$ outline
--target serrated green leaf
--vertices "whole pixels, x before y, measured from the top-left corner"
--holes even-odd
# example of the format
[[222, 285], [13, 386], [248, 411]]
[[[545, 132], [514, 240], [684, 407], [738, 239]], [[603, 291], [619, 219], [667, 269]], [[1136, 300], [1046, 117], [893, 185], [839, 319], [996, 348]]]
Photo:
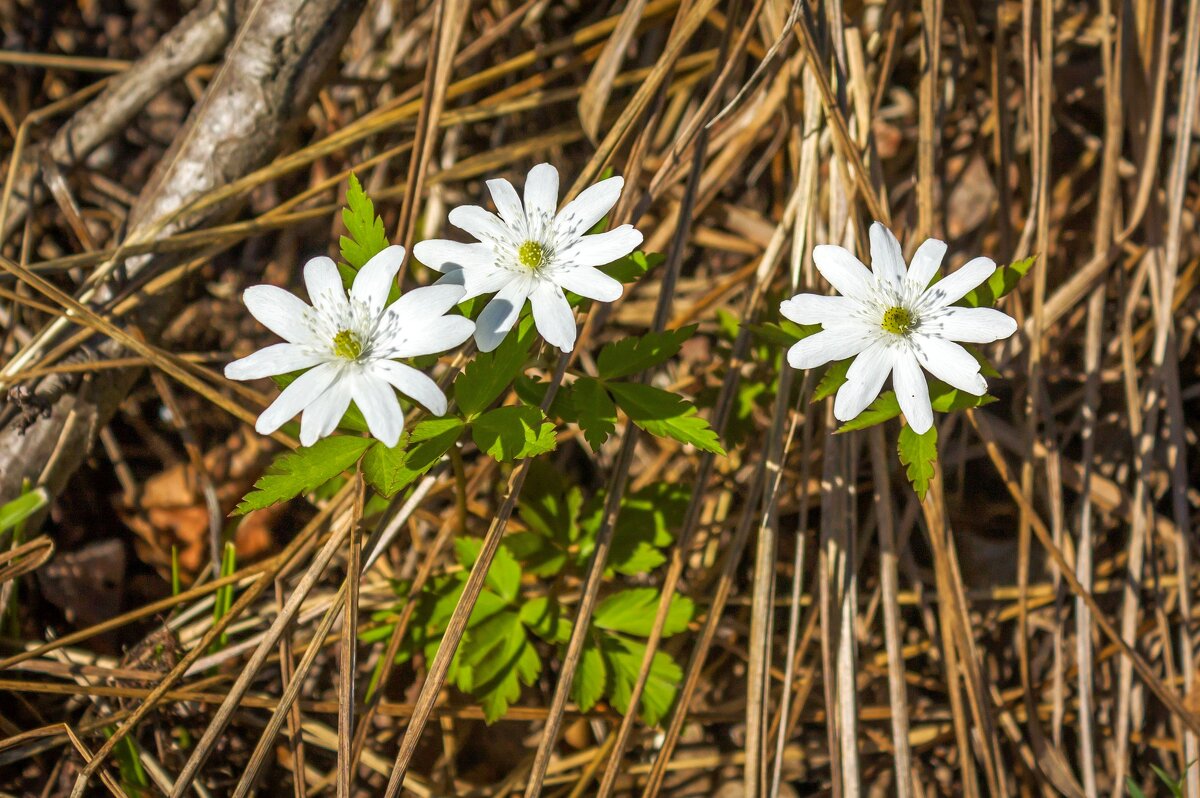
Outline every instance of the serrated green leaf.
[[356, 175], [351, 173], [347, 192], [347, 205], [342, 212], [342, 218], [350, 236], [341, 236], [339, 241], [342, 259], [355, 270], [360, 269], [375, 255], [387, 248], [389, 244], [382, 218], [375, 214], [373, 203], [362, 187]]
[[652, 435], [659, 437], [667, 437], [724, 457], [725, 453], [716, 434], [705, 419], [698, 416], [696, 408], [678, 395], [639, 383], [623, 383], [618, 382], [606, 385], [617, 404], [636, 425]]
[[623, 283], [634, 283], [648, 272], [665, 260], [665, 256], [659, 253], [645, 253], [641, 251], [636, 251], [627, 256], [604, 266], [599, 267], [601, 271], [613, 277]]
[[576, 380], [570, 387], [569, 392], [570, 401], [577, 422], [587, 442], [593, 451], [598, 451], [615, 430], [617, 418], [616, 407], [603, 384], [592, 378], [584, 377]]
[[[645, 644], [614, 634], [602, 634], [600, 640], [600, 646], [609, 674], [609, 681], [606, 692], [612, 705], [622, 713], [628, 713], [633, 684], [637, 678], [646, 650]], [[642, 720], [649, 726], [655, 726], [666, 715], [674, 701], [684, 673], [677, 662], [664, 652], [658, 649], [651, 660], [651, 667], [640, 704]]]
[[[596, 607], [593, 623], [597, 628], [644, 637], [650, 636], [661, 594], [656, 588], [646, 587], [623, 590], [607, 597]], [[685, 630], [694, 612], [694, 604], [691, 599], [681, 595], [677, 595], [672, 598], [663, 632], [664, 636], [670, 636]]]
[[523, 372], [534, 336], [531, 332], [532, 324], [524, 323], [508, 335], [495, 351], [488, 353], [478, 353], [454, 382], [455, 398], [462, 412], [469, 417], [480, 413], [492, 404], [513, 382]]
[[813, 398], [814, 403], [834, 395], [847, 380], [847, 371], [854, 358], [832, 362], [825, 370], [814, 391]]
[[506, 462], [540, 455], [553, 450], [557, 444], [554, 426], [538, 408], [520, 405], [497, 408], [483, 413], [472, 422], [472, 436], [480, 450], [499, 461]]
[[[486, 575], [485, 584], [493, 590], [500, 598], [509, 603], [515, 601], [519, 589], [521, 577], [521, 567], [504, 542], [498, 548]], [[456, 554], [461, 565], [468, 570], [474, 566], [482, 547], [482, 539], [466, 537], [455, 539]]]
[[560, 644], [569, 641], [572, 626], [571, 622], [565, 617], [560, 604], [546, 596], [539, 596], [523, 603], [519, 612], [521, 620], [530, 630], [547, 642]]
[[597, 358], [597, 370], [601, 379], [612, 380], [638, 373], [661, 363], [675, 356], [685, 341], [695, 333], [698, 325], [689, 325], [678, 329], [647, 333], [639, 337], [629, 337], [604, 345]]
[[772, 322], [745, 325], [750, 332], [763, 343], [788, 348], [804, 338], [821, 331], [821, 325], [817, 324], [807, 325], [799, 325], [787, 319], [781, 319], [778, 323]]
[[907, 467], [906, 474], [919, 498], [923, 501], [935, 472], [935, 466], [937, 458], [937, 427], [932, 425], [924, 434], [916, 434], [910, 426], [905, 425], [900, 432], [897, 449], [901, 463]]
[[540, 671], [540, 661], [523, 628], [516, 612], [508, 611], [496, 615], [467, 632], [456, 659], [461, 658], [455, 677], [455, 685], [479, 698], [487, 724], [493, 723], [504, 715], [509, 705], [520, 697], [520, 683], [531, 684]]
[[590, 635], [584, 645], [571, 688], [570, 697], [583, 713], [589, 711], [604, 694], [607, 687], [608, 678], [607, 667], [599, 647]]
[[371, 439], [348, 436], [335, 436], [320, 440], [312, 446], [281, 454], [269, 466], [266, 474], [255, 483], [254, 490], [247, 494], [234, 511], [233, 515], [243, 515], [251, 511], [264, 508], [314, 490], [353, 466], [368, 448], [374, 443]]
[[369, 484], [381, 494], [389, 498], [430, 470], [456, 442], [464, 426], [461, 420], [453, 416], [426, 420], [418, 424], [410, 433], [406, 433], [396, 447], [387, 447], [377, 442], [367, 454], [363, 461], [363, 473]]
[[[541, 407], [544, 401], [546, 393], [549, 387], [549, 381], [533, 379], [522, 374], [513, 383], [514, 390], [523, 403], [532, 407]], [[547, 412], [548, 417], [559, 419], [564, 422], [577, 423], [578, 420], [570, 398], [570, 388], [559, 388]]]
[[1032, 269], [1038, 256], [1034, 255], [1007, 266], [999, 267], [985, 282], [966, 294], [957, 304], [973, 307], [993, 307], [996, 301], [1016, 288], [1022, 278]]
[[[667, 483], [653, 483], [621, 498], [621, 504], [609, 556], [609, 570], [628, 575], [637, 575], [647, 573], [665, 562], [666, 557], [663, 551], [674, 539], [671, 529], [680, 523], [690, 499], [690, 492], [686, 486]], [[600, 490], [587, 504], [579, 516], [579, 527], [585, 533], [580, 542], [578, 556], [581, 561], [590, 558], [602, 518], [606, 493]]]

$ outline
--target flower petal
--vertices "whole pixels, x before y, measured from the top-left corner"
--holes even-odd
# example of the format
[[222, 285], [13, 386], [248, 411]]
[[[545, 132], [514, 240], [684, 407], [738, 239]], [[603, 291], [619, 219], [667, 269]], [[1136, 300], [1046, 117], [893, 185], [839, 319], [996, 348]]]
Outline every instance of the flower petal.
[[510, 229], [500, 218], [479, 206], [468, 205], [454, 208], [448, 215], [448, 219], [452, 224], [469, 233], [481, 241], [487, 242], [496, 241], [506, 241], [516, 243], [514, 236]]
[[406, 396], [416, 401], [435, 415], [442, 416], [447, 412], [447, 401], [443, 392], [430, 377], [413, 367], [390, 360], [380, 360], [371, 365], [372, 372], [390, 384]]
[[961, 346], [945, 339], [927, 335], [917, 334], [912, 337], [915, 353], [920, 365], [940, 380], [956, 388], [976, 396], [982, 396], [987, 390], [986, 380], [980, 373], [980, 365], [972, 355]]
[[1016, 332], [1017, 324], [1014, 319], [1001, 311], [991, 308], [946, 307], [921, 323], [920, 332], [938, 336], [949, 340], [973, 343], [987, 343], [1006, 338]]
[[840, 421], [848, 421], [858, 416], [878, 395], [891, 369], [896, 350], [885, 341], [877, 341], [859, 354], [851, 364], [847, 372], [847, 380], [837, 392], [834, 407], [834, 417]]
[[389, 447], [393, 447], [398, 443], [404, 424], [403, 413], [394, 390], [389, 383], [367, 370], [363, 370], [353, 375], [350, 381], [351, 393], [354, 401], [363, 415], [372, 436]]
[[305, 321], [310, 309], [301, 299], [281, 288], [269, 285], [257, 285], [246, 289], [243, 294], [243, 300], [250, 313], [265, 327], [288, 342], [297, 344], [313, 342], [314, 336]]
[[346, 302], [344, 285], [336, 264], [329, 257], [321, 256], [310, 260], [304, 265], [303, 275], [310, 301], [315, 308], [319, 303], [324, 306], [340, 306]]
[[553, 272], [553, 279], [560, 287], [590, 299], [606, 302], [611, 302], [621, 297], [624, 288], [621, 282], [591, 266], [580, 266]]
[[308, 347], [289, 343], [280, 343], [265, 347], [248, 356], [227, 364], [223, 372], [228, 379], [239, 380], [250, 380], [283, 374], [312, 367], [326, 360], [327, 356]]
[[338, 379], [341, 373], [341, 366], [333, 363], [324, 363], [307, 371], [285, 388], [270, 406], [258, 417], [255, 427], [256, 431], [264, 435], [272, 433], [297, 414], [306, 408]]
[[870, 271], [851, 253], [842, 247], [830, 245], [817, 245], [813, 251], [813, 260], [818, 270], [842, 295], [861, 301], [865, 301], [871, 298], [875, 292], [874, 279]]
[[413, 253], [418, 260], [430, 268], [440, 272], [447, 272], [462, 268], [491, 268], [495, 261], [494, 251], [489, 243], [463, 243], [447, 240], [435, 239], [422, 241], [414, 245]]
[[875, 222], [870, 226], [869, 233], [873, 275], [899, 289], [906, 275], [906, 268], [900, 244], [892, 232], [880, 222]]
[[475, 340], [480, 351], [487, 352], [494, 350], [502, 341], [517, 320], [520, 312], [533, 287], [527, 279], [516, 278], [511, 280], [501, 288], [480, 314], [476, 321], [475, 332]]
[[404, 246], [392, 245], [373, 256], [359, 271], [354, 280], [350, 294], [352, 298], [366, 305], [371, 309], [372, 315], [376, 315], [383, 310], [393, 283], [405, 255]]
[[524, 189], [525, 213], [530, 220], [541, 218], [549, 220], [554, 218], [557, 209], [559, 186], [559, 174], [556, 168], [547, 162], [534, 166], [528, 173]]
[[919, 302], [923, 306], [929, 308], [938, 308], [950, 305], [957, 301], [992, 275], [996, 268], [994, 261], [985, 257], [978, 257], [968, 262], [962, 267], [926, 289]]
[[590, 266], [598, 266], [610, 263], [629, 254], [639, 246], [643, 239], [641, 232], [629, 225], [622, 225], [614, 229], [603, 233], [584, 236], [557, 254], [556, 260], [564, 264]]
[[381, 321], [381, 327], [388, 331], [394, 328], [404, 329], [419, 326], [427, 320], [432, 320], [443, 316], [463, 300], [465, 289], [460, 285], [449, 282], [416, 288], [406, 292], [388, 307]]
[[311, 446], [318, 440], [331, 434], [337, 427], [349, 406], [351, 395], [347, 386], [343, 383], [336, 383], [328, 388], [304, 409], [301, 421], [300, 441], [303, 446]]
[[488, 179], [486, 184], [501, 218], [511, 228], [523, 230], [525, 225], [525, 212], [519, 197], [511, 182], [504, 178]]
[[783, 301], [780, 305], [781, 315], [798, 324], [826, 324], [844, 321], [852, 316], [858, 305], [854, 300], [841, 296], [830, 296], [807, 293], [795, 295], [792, 299]]
[[839, 330], [824, 330], [802, 339], [790, 348], [787, 355], [788, 362], [793, 368], [800, 369], [814, 368], [832, 361], [843, 360], [857, 355], [870, 345], [874, 337], [863, 331]]
[[379, 354], [384, 357], [396, 357], [411, 358], [444, 352], [455, 348], [471, 337], [476, 328], [475, 323], [463, 316], [448, 315], [430, 319], [417, 326], [409, 325], [403, 338], [395, 340]]
[[510, 282], [517, 279], [522, 279], [509, 270], [501, 267], [483, 269], [465, 268], [447, 272], [435, 285], [445, 285], [452, 284], [464, 287], [465, 292], [460, 302], [485, 294], [497, 292]]
[[937, 239], [930, 238], [923, 242], [914, 254], [913, 258], [908, 270], [907, 278], [911, 285], [919, 291], [923, 291], [938, 271], [947, 249], [946, 243]]
[[555, 219], [555, 227], [560, 246], [566, 246], [586, 233], [609, 212], [618, 200], [623, 187], [623, 177], [615, 176], [587, 188], [563, 208]]
[[915, 354], [911, 352], [902, 352], [895, 357], [892, 370], [894, 387], [899, 404], [910, 427], [918, 434], [923, 434], [931, 428], [933, 420], [927, 382], [919, 365]]
[[577, 333], [574, 313], [561, 289], [553, 283], [543, 280], [537, 284], [530, 296], [534, 320], [538, 331], [546, 341], [565, 352], [570, 352], [573, 348]]

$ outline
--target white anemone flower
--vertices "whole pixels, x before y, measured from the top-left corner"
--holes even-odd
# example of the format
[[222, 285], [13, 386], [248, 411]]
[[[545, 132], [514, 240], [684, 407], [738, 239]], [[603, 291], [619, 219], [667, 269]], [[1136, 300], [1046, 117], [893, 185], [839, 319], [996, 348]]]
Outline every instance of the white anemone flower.
[[256, 431], [269, 435], [302, 410], [300, 442], [307, 447], [333, 432], [353, 400], [362, 413], [372, 436], [390, 447], [396, 445], [403, 430], [403, 415], [395, 389], [439, 416], [446, 412], [447, 400], [434, 381], [423, 372], [394, 360], [443, 352], [464, 342], [473, 333], [474, 323], [465, 317], [444, 315], [462, 300], [463, 287], [449, 284], [413, 289], [385, 308], [388, 295], [404, 256], [404, 247], [391, 246], [371, 258], [357, 273], [348, 296], [336, 265], [329, 257], [315, 257], [304, 266], [304, 279], [312, 306], [282, 288], [263, 284], [246, 289], [242, 298], [255, 319], [285, 340], [227, 365], [225, 375], [230, 379], [249, 380], [309, 369], [291, 383], [257, 419]]
[[623, 188], [623, 178], [614, 176], [591, 186], [556, 214], [560, 178], [555, 167], [545, 162], [533, 167], [527, 175], [523, 202], [508, 179], [493, 179], [486, 182], [500, 216], [478, 206], [460, 206], [449, 212], [449, 222], [475, 237], [479, 243], [462, 243], [446, 240], [427, 240], [415, 244], [414, 253], [421, 262], [447, 275], [458, 274], [466, 289], [465, 299], [496, 292], [476, 320], [475, 338], [480, 351], [494, 351], [514, 325], [527, 299], [531, 302], [534, 320], [539, 333], [550, 343], [569, 353], [576, 340], [575, 318], [563, 289], [594, 300], [612, 303], [623, 294], [622, 283], [595, 268], [626, 256], [640, 245], [643, 235], [629, 224], [602, 233], [584, 235], [613, 208]]
[[932, 425], [933, 419], [928, 386], [922, 369], [955, 388], [980, 397], [988, 388], [977, 360], [957, 342], [988, 343], [1008, 337], [1018, 329], [1015, 320], [997, 309], [952, 306], [993, 274], [997, 266], [990, 258], [978, 257], [931, 286], [947, 248], [945, 242], [930, 238], [919, 247], [907, 269], [898, 240], [878, 221], [869, 228], [873, 273], [850, 252], [835, 245], [816, 246], [812, 255], [817, 269], [843, 296], [800, 294], [780, 304], [782, 315], [800, 324], [821, 324], [823, 330], [798, 342], [788, 351], [788, 363], [796, 369], [813, 368], [826, 363], [855, 357], [835, 398], [834, 415], [840, 422], [856, 418], [878, 395], [889, 372], [900, 406], [914, 432], [925, 433]]

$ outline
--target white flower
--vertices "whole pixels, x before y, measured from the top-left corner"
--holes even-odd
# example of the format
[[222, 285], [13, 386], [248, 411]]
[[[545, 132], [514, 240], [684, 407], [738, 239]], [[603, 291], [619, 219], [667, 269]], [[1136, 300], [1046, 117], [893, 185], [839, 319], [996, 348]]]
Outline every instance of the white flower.
[[444, 315], [462, 300], [463, 288], [456, 285], [437, 285], [410, 290], [385, 309], [388, 294], [404, 256], [404, 247], [390, 246], [375, 256], [357, 273], [348, 297], [337, 267], [329, 257], [315, 257], [304, 266], [304, 278], [312, 307], [282, 288], [266, 285], [248, 287], [243, 296], [247, 308], [258, 321], [285, 340], [227, 365], [224, 373], [229, 379], [248, 380], [308, 369], [285, 389], [257, 419], [256, 431], [268, 435], [303, 410], [300, 439], [306, 447], [333, 432], [353, 400], [362, 413], [372, 436], [391, 447], [398, 442], [405, 420], [393, 387], [439, 416], [446, 412], [447, 400], [434, 381], [417, 369], [393, 360], [442, 352], [460, 344], [472, 335], [474, 324], [465, 317]]
[[486, 182], [500, 216], [477, 206], [461, 206], [451, 210], [448, 221], [477, 238], [479, 243], [462, 243], [446, 240], [427, 240], [415, 244], [414, 253], [419, 260], [433, 269], [456, 276], [466, 287], [466, 298], [497, 293], [477, 318], [475, 336], [479, 350], [486, 352], [495, 349], [514, 325], [527, 298], [531, 301], [536, 328], [547, 341], [565, 351], [571, 351], [576, 339], [575, 318], [562, 289], [595, 300], [610, 302], [622, 296], [622, 283], [595, 268], [623, 257], [640, 245], [643, 235], [629, 224], [596, 235], [585, 234], [615, 205], [623, 186], [623, 178], [612, 177], [586, 189], [556, 215], [559, 183], [558, 171], [547, 162], [531, 168], [525, 184], [524, 204], [509, 180], [495, 179]]
[[929, 238], [916, 251], [911, 266], [906, 269], [898, 240], [878, 221], [871, 226], [870, 237], [873, 273], [843, 247], [820, 245], [812, 252], [816, 268], [843, 296], [801, 294], [781, 303], [781, 314], [800, 324], [822, 324], [823, 330], [802, 340], [789, 349], [788, 362], [796, 369], [808, 368], [857, 356], [847, 371], [847, 381], [835, 395], [834, 416], [846, 422], [860, 414], [878, 395], [890, 371], [899, 404], [914, 432], [925, 433], [933, 424], [928, 386], [921, 368], [954, 387], [979, 397], [988, 388], [975, 358], [956, 342], [987, 343], [1008, 337], [1016, 331], [1016, 320], [992, 308], [953, 307], [954, 303], [991, 276], [997, 265], [986, 257], [976, 258], [935, 284], [929, 286], [947, 249], [945, 242]]

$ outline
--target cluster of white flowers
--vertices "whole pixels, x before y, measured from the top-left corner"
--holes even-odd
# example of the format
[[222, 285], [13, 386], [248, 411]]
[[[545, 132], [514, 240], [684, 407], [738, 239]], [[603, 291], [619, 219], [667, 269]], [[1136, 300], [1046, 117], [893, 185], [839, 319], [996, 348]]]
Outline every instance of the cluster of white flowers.
[[[353, 401], [364, 416], [371, 435], [392, 447], [398, 442], [405, 422], [396, 390], [438, 415], [445, 414], [448, 400], [428, 375], [397, 360], [444, 352], [459, 346], [473, 334], [480, 351], [494, 351], [513, 327], [528, 299], [537, 329], [546, 341], [568, 353], [576, 343], [576, 319], [564, 291], [607, 303], [622, 296], [622, 283], [596, 268], [628, 255], [642, 243], [642, 234], [628, 224], [595, 235], [588, 232], [614, 207], [624, 183], [614, 176], [590, 187], [558, 212], [559, 174], [551, 164], [539, 164], [528, 172], [523, 201], [509, 180], [486, 181], [499, 216], [479, 206], [460, 206], [450, 212], [449, 221], [477, 239], [475, 244], [433, 239], [416, 243], [414, 253], [421, 262], [445, 275], [437, 283], [410, 291], [386, 305], [405, 252], [399, 245], [386, 248], [361, 268], [347, 294], [336, 264], [328, 257], [315, 257], [303, 267], [310, 305], [281, 288], [261, 284], [245, 290], [244, 301], [256, 320], [285, 340], [228, 365], [224, 373], [231, 379], [250, 380], [304, 370], [259, 417], [255, 429], [267, 435], [302, 411], [300, 441], [307, 446], [332, 433]], [[986, 343], [1012, 335], [1016, 321], [996, 309], [952, 306], [994, 272], [995, 262], [981, 256], [932, 285], [947, 245], [933, 238], [921, 245], [907, 269], [897, 239], [878, 222], [869, 229], [873, 272], [843, 247], [821, 245], [812, 252], [817, 268], [842, 296], [800, 294], [780, 304], [783, 315], [800, 324], [820, 324], [823, 330], [796, 343], [788, 353], [788, 363], [799, 370], [854, 357], [834, 404], [834, 417], [845, 422], [859, 415], [878, 395], [889, 373], [908, 424], [920, 434], [934, 423], [924, 369], [951, 386], [979, 396], [988, 388], [975, 358], [957, 342]], [[475, 322], [449, 312], [465, 299], [495, 293]]]

